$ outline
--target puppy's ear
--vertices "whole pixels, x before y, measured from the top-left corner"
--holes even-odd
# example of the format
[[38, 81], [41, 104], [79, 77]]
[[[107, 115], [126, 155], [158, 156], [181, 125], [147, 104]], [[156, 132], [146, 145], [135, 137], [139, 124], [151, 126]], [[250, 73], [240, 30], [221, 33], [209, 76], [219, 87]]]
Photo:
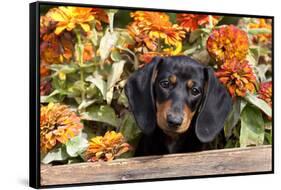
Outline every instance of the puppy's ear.
[[152, 133], [156, 126], [156, 116], [155, 107], [154, 92], [153, 88], [155, 79], [157, 74], [157, 67], [162, 58], [158, 57], [154, 57], [152, 61], [143, 68], [138, 70], [129, 77], [125, 87], [125, 93], [128, 99], [129, 104], [134, 116], [137, 123], [142, 132], [147, 135], [152, 134]]
[[204, 95], [199, 112], [196, 123], [195, 131], [197, 136], [200, 141], [204, 143], [211, 142], [222, 129], [224, 126], [224, 122], [228, 115], [231, 109], [232, 105], [232, 100], [224, 86], [221, 84], [215, 76], [213, 70], [210, 68], [205, 68], [205, 75], [207, 82]]

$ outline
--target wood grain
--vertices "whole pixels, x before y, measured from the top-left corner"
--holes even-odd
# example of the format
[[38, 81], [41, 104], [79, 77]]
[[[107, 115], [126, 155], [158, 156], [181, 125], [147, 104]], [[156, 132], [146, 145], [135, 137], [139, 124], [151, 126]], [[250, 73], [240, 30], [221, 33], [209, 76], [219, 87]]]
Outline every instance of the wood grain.
[[124, 159], [120, 159], [109, 162], [85, 163], [55, 166], [45, 165], [41, 165], [41, 186], [50, 185], [70, 184], [81, 183], [94, 183], [96, 182], [134, 180], [177, 177], [190, 176], [214, 175], [243, 173], [262, 172], [272, 171], [272, 147], [268, 145], [269, 146], [263, 146], [246, 148], [226, 149], [206, 151], [193, 153], [175, 154], [159, 156], [139, 157]]

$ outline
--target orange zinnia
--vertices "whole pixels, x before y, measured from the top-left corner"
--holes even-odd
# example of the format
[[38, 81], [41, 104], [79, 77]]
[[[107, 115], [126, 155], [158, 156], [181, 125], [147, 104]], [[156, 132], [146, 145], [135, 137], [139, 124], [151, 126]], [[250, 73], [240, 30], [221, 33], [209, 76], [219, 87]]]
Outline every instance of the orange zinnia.
[[226, 61], [230, 60], [235, 59], [240, 61], [246, 58], [246, 56], [248, 53], [249, 45], [247, 33], [233, 25], [228, 25], [230, 26], [225, 26], [216, 30], [213, 31], [210, 35], [207, 41], [207, 49], [210, 55], [215, 58], [215, 60], [219, 62], [219, 63], [223, 63]]
[[88, 161], [92, 161], [92, 162], [100, 160], [107, 161], [111, 160], [130, 150], [130, 146], [126, 141], [122, 134], [121, 133], [117, 133], [114, 131], [109, 131], [103, 136], [99, 136], [95, 137], [90, 140], [88, 148], [86, 151], [86, 157]]
[[59, 144], [65, 144], [70, 139], [76, 136], [82, 131], [83, 125], [80, 121], [80, 119], [75, 112], [71, 111], [69, 107], [65, 105], [62, 105], [58, 103], [54, 104], [55, 103], [50, 103], [46, 106], [41, 106], [40, 115], [40, 148], [42, 153], [46, 153], [52, 149]]
[[270, 105], [272, 108], [272, 82], [270, 81], [268, 82], [264, 82], [260, 84], [260, 88], [258, 92], [259, 96], [259, 98], [260, 98], [267, 102], [269, 106]]
[[107, 14], [103, 9], [97, 8], [92, 8], [92, 11], [91, 12], [95, 19], [94, 19], [96, 27], [98, 30], [102, 30], [102, 22], [107, 23], [109, 23], [109, 19]]
[[92, 60], [94, 55], [94, 52], [92, 43], [88, 43], [90, 42], [86, 43], [85, 42], [83, 49], [83, 58], [84, 62]]
[[73, 57], [74, 45], [71, 34], [67, 32], [63, 32], [60, 36], [55, 35], [54, 33], [44, 34], [41, 40], [40, 49], [40, 73], [41, 77], [44, 77], [49, 75], [49, 65], [52, 64], [69, 63], [72, 57]]
[[220, 16], [216, 16], [199, 14], [177, 14], [177, 20], [179, 24], [189, 32], [191, 32], [199, 28], [199, 26], [205, 26], [209, 24], [216, 25], [218, 22], [220, 18]]
[[228, 90], [232, 97], [237, 96], [245, 97], [243, 96], [245, 96], [247, 92], [253, 93], [255, 92], [256, 78], [254, 74], [253, 70], [249, 65], [247, 60], [240, 61], [234, 60], [225, 62], [216, 73], [216, 75], [220, 81]]
[[139, 56], [139, 60], [145, 63], [150, 63], [155, 56], [159, 56], [161, 57], [165, 56], [169, 56], [173, 55], [171, 53], [167, 51], [168, 52], [148, 52], [144, 53]]
[[155, 50], [158, 44], [159, 40], [163, 40], [165, 44], [177, 47], [177, 46], [181, 45], [181, 42], [185, 36], [185, 32], [184, 32], [183, 28], [175, 24], [172, 24], [169, 20], [169, 16], [165, 13], [157, 12], [141, 11], [137, 11], [130, 14], [133, 19], [133, 23], [128, 26], [129, 33], [135, 38], [137, 42], [143, 41], [147, 47], [151, 50]]

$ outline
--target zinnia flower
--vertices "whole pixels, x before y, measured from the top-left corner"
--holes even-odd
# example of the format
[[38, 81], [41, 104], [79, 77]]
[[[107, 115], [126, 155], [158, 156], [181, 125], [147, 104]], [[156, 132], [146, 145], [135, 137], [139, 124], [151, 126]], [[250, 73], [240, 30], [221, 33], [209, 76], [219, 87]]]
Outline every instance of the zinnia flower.
[[73, 57], [74, 45], [73, 39], [70, 33], [66, 32], [65, 32], [58, 36], [53, 33], [47, 33], [41, 38], [40, 51], [40, 76], [43, 77], [48, 76], [50, 72], [49, 71], [49, 66], [50, 64], [54, 64], [69, 63], [72, 57]]
[[48, 64], [55, 64], [67, 62], [72, 58], [73, 54], [74, 47], [74, 43], [72, 37], [70, 33], [65, 32], [60, 36], [55, 35], [54, 33], [46, 34], [43, 36], [42, 41], [40, 45], [40, 58], [43, 63]]
[[[255, 22], [254, 22], [249, 23], [248, 27], [251, 29], [269, 29], [271, 32], [272, 28], [270, 20], [262, 19], [255, 19]], [[268, 33], [270, 34], [258, 34], [253, 36], [253, 41], [256, 43], [260, 43], [258, 42], [265, 43], [271, 41], [272, 37], [272, 33]]]
[[50, 17], [44, 16], [40, 16], [40, 38], [44, 37], [42, 36], [48, 33], [50, 33], [54, 30], [56, 26], [56, 22], [51, 19]]
[[145, 53], [144, 53], [139, 56], [139, 60], [145, 63], [146, 65], [146, 63], [150, 63], [155, 56], [159, 56], [162, 57], [166, 56], [170, 56], [173, 55], [169, 52], [147, 52]]
[[40, 96], [44, 96], [49, 95], [52, 89], [52, 88], [51, 84], [49, 80], [41, 80], [40, 83]]
[[165, 44], [177, 47], [177, 46], [181, 44], [182, 39], [185, 37], [185, 33], [182, 27], [175, 24], [172, 24], [169, 20], [169, 16], [165, 13], [158, 12], [142, 11], [137, 11], [130, 14], [133, 19], [133, 23], [128, 26], [129, 33], [135, 38], [137, 42], [144, 42], [145, 44], [150, 50], [155, 51], [158, 45], [159, 40], [163, 40]]
[[97, 136], [91, 139], [89, 143], [88, 149], [86, 151], [86, 157], [88, 161], [92, 161], [92, 162], [100, 160], [107, 161], [111, 160], [130, 150], [130, 144], [126, 143], [125, 139], [121, 133], [117, 133], [114, 131], [108, 131], [103, 137], [101, 136]]
[[62, 105], [58, 103], [50, 103], [46, 106], [41, 106], [40, 115], [40, 147], [42, 153], [46, 153], [60, 143], [64, 144], [70, 139], [76, 136], [82, 131], [83, 125], [80, 121], [80, 119], [75, 112], [71, 111], [69, 107], [65, 105]]
[[103, 9], [99, 8], [92, 8], [92, 11], [91, 12], [94, 17], [95, 25], [98, 30], [102, 30], [102, 22], [107, 23], [109, 23], [109, 19], [107, 14]]
[[186, 29], [189, 32], [191, 32], [199, 28], [199, 26], [205, 26], [209, 24], [216, 25], [218, 22], [220, 18], [220, 16], [216, 16], [199, 14], [187, 14], [183, 13], [185, 14], [177, 14], [177, 20], [179, 24], [179, 25]]
[[207, 41], [207, 49], [210, 55], [215, 58], [215, 59], [221, 63], [223, 63], [228, 60], [236, 59], [236, 60], [240, 61], [246, 58], [246, 56], [248, 53], [249, 45], [247, 33], [242, 30], [232, 25], [230, 25], [218, 29], [213, 31], [210, 35]]
[[78, 25], [86, 32], [90, 31], [90, 27], [89, 22], [94, 20], [95, 17], [93, 16], [92, 12], [92, 8], [80, 7], [66, 6], [61, 6], [59, 7], [50, 9], [46, 15], [46, 16], [50, 18], [54, 21], [57, 22], [55, 32], [55, 34], [59, 35], [63, 30], [72, 31]]
[[272, 82], [270, 81], [268, 82], [264, 82], [260, 84], [260, 88], [258, 92], [259, 95], [257, 96], [262, 99], [266, 102], [272, 107]]
[[49, 75], [50, 73], [49, 69], [48, 64], [45, 64], [45, 63], [41, 61], [40, 64], [40, 76], [43, 78]]
[[83, 58], [84, 62], [92, 60], [94, 55], [94, 52], [92, 43], [88, 43], [90, 42], [86, 43], [85, 42], [83, 49]]
[[243, 96], [245, 96], [247, 92], [253, 93], [255, 92], [256, 78], [254, 74], [253, 70], [249, 65], [247, 60], [240, 61], [234, 60], [225, 62], [216, 73], [216, 75], [220, 81], [228, 90], [232, 97], [237, 96], [245, 97]]

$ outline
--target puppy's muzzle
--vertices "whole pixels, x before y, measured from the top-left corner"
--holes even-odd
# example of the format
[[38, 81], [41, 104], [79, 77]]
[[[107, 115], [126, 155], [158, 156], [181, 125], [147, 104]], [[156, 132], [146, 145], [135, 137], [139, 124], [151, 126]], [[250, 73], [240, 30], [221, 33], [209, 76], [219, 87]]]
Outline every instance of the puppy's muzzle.
[[180, 126], [182, 124], [183, 120], [183, 116], [182, 114], [174, 113], [171, 112], [167, 114], [167, 123], [170, 128], [176, 128]]

